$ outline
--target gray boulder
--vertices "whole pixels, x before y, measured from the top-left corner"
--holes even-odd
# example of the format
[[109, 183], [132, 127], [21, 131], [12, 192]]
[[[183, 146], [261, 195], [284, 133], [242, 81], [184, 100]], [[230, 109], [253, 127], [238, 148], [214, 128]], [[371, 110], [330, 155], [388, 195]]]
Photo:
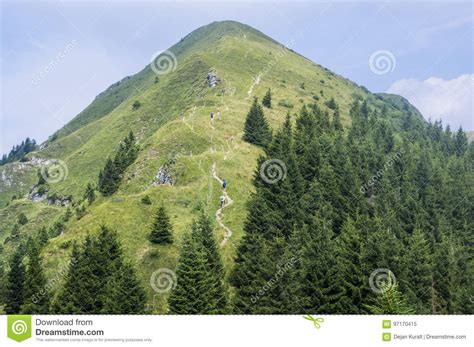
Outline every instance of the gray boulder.
[[166, 165], [162, 165], [159, 169], [154, 179], [154, 184], [155, 186], [160, 185], [164, 185], [167, 184], [172, 186], [173, 182], [169, 169]]
[[213, 72], [209, 72], [207, 76], [207, 80], [209, 87], [213, 87], [217, 86], [218, 82], [218, 80], [217, 75]]

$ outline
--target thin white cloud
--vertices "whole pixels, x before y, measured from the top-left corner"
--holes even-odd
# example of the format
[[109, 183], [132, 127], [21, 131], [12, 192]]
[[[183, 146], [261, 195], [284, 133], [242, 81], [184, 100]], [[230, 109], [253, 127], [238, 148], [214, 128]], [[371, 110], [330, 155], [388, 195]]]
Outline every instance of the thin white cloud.
[[386, 93], [398, 94], [408, 99], [414, 106], [418, 108], [425, 118], [434, 120], [441, 119], [445, 125], [449, 123], [452, 129], [456, 129], [461, 125], [464, 130], [474, 130], [473, 118], [474, 118], [473, 108], [474, 92], [474, 74], [463, 74], [456, 78], [450, 80], [446, 80], [436, 77], [431, 77], [425, 80], [411, 79], [404, 79], [397, 81], [390, 86]]

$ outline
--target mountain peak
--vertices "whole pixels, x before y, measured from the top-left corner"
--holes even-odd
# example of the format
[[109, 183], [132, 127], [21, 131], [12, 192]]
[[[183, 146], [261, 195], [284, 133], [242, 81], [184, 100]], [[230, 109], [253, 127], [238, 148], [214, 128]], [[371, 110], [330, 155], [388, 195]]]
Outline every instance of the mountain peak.
[[256, 29], [246, 24], [231, 20], [226, 20], [222, 21], [215, 21], [201, 27], [191, 32], [188, 36], [199, 33], [200, 34], [215, 34], [219, 35], [226, 34], [231, 34], [244, 35], [250, 33], [261, 35], [271, 39], [271, 38], [265, 35]]
[[227, 20], [223, 21], [216, 21], [198, 28], [193, 31], [184, 37], [176, 44], [169, 49], [176, 55], [178, 55], [192, 47], [201, 45], [199, 44], [212, 44], [223, 37], [228, 36], [237, 37], [247, 39], [262, 40], [278, 44], [278, 42], [256, 29], [246, 24], [231, 20]]

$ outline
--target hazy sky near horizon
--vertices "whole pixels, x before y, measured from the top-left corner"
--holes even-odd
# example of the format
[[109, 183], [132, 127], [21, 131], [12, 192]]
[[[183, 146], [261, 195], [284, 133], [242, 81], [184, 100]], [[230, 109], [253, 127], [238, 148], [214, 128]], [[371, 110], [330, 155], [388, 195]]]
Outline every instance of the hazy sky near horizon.
[[[474, 80], [473, 59], [473, 10], [471, 2], [398, 2], [390, 3], [368, 2], [266, 3], [235, 2], [231, 3], [204, 3], [197, 1], [183, 3], [129, 2], [20, 2], [1, 3], [1, 85], [0, 154], [8, 152], [10, 148], [28, 136], [41, 142], [85, 108], [99, 93], [115, 82], [142, 69], [148, 63], [155, 52], [169, 48], [192, 30], [216, 20], [235, 20], [248, 24], [284, 44], [293, 43], [291, 48], [319, 64], [375, 92], [391, 92], [406, 96], [427, 118], [440, 119], [456, 128], [462, 125], [465, 130], [474, 130], [473, 119]], [[377, 52], [388, 59], [388, 67], [370, 65], [377, 57]]]

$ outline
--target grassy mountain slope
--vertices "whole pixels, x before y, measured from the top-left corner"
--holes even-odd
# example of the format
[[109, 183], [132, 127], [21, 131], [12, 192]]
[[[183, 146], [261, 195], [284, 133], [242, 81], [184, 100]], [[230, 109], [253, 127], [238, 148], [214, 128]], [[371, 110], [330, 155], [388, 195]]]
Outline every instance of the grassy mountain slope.
[[[221, 193], [218, 182], [210, 176], [212, 164], [216, 163], [218, 176], [229, 181], [228, 193], [235, 202], [224, 211], [223, 222], [233, 230], [233, 235], [222, 251], [226, 265], [230, 269], [237, 244], [242, 236], [246, 202], [252, 189], [251, 180], [260, 149], [241, 141], [244, 121], [253, 97], [262, 97], [269, 87], [273, 95], [273, 109], [265, 109], [265, 114], [274, 130], [284, 121], [287, 112], [296, 113], [303, 104], [316, 102], [323, 110], [329, 110], [324, 103], [333, 98], [339, 103], [343, 124], [350, 124], [349, 108], [355, 97], [368, 99], [372, 107], [387, 111], [385, 116], [398, 126], [405, 107], [409, 107], [421, 121], [421, 115], [404, 98], [383, 94], [375, 95], [284, 47], [255, 29], [239, 23], [227, 21], [214, 23], [198, 29], [185, 37], [170, 49], [177, 58], [176, 71], [158, 77], [148, 66], [136, 75], [115, 84], [98, 96], [94, 102], [42, 146], [41, 150], [27, 155], [33, 157], [60, 159], [66, 163], [68, 171], [66, 179], [50, 186], [50, 192], [80, 198], [87, 183], [95, 183], [100, 170], [130, 130], [134, 131], [139, 141], [140, 150], [137, 160], [127, 170], [119, 191], [110, 198], [98, 197], [79, 221], [73, 215], [65, 226], [63, 234], [51, 240], [44, 252], [47, 274], [53, 276], [57, 267], [66, 262], [72, 240], [82, 240], [87, 234], [97, 232], [100, 224], [106, 224], [117, 230], [127, 255], [133, 260], [148, 291], [149, 302], [154, 312], [165, 312], [164, 296], [156, 295], [148, 284], [152, 272], [163, 267], [174, 269], [182, 237], [199, 207], [205, 207], [213, 217], [218, 206]], [[52, 206], [42, 203], [34, 203], [23, 197], [37, 181], [35, 165], [24, 165], [23, 169], [11, 175], [10, 181], [0, 180], [0, 206], [9, 205], [0, 210], [0, 241], [5, 240], [19, 213], [24, 210], [30, 221], [19, 229], [22, 236], [34, 233], [42, 225], [49, 226], [66, 211], [66, 207]], [[154, 246], [147, 241], [152, 215], [161, 202], [165, 204], [171, 213], [176, 243], [171, 246]], [[161, 165], [172, 157], [176, 159], [172, 171], [175, 184], [171, 186], [153, 186], [153, 179]], [[207, 86], [206, 76], [212, 69], [221, 81], [216, 88]], [[8, 242], [1, 256], [5, 258], [13, 249], [14, 243]], [[148, 194], [154, 204], [145, 206], [139, 200]], [[222, 113], [211, 126], [208, 113]], [[223, 236], [223, 230], [216, 227], [215, 232], [219, 242]], [[11, 170], [17, 163], [4, 165], [0, 170]], [[142, 106], [134, 110], [131, 106], [137, 99]], [[9, 202], [14, 194], [23, 198]]]

